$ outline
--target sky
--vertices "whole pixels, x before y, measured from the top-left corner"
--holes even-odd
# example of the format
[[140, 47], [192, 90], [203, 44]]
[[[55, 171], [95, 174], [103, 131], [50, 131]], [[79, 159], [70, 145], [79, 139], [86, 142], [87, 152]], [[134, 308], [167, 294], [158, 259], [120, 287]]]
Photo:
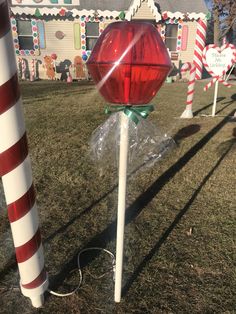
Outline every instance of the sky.
[[212, 1], [210, 0], [205, 0], [205, 2], [209, 10], [211, 10], [212, 5]]

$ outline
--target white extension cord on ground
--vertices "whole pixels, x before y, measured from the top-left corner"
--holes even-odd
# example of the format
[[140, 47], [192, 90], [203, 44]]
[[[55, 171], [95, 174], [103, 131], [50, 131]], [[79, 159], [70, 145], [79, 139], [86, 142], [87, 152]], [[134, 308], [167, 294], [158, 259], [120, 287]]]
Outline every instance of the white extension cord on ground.
[[[114, 254], [107, 250], [103, 248], [96, 247], [92, 247], [90, 248], [86, 248], [82, 250], [78, 253], [77, 262], [79, 275], [80, 279], [78, 285], [73, 291], [66, 293], [60, 293], [53, 291], [49, 289], [48, 290], [49, 293], [55, 296], [62, 297], [66, 297], [71, 295], [78, 291], [82, 284], [83, 278], [82, 269], [81, 271], [80, 262], [80, 257], [82, 253], [89, 251], [97, 250], [102, 251], [106, 253], [111, 257], [112, 263], [112, 267], [113, 275], [116, 275], [115, 274], [115, 258]], [[107, 272], [96, 278], [97, 279], [104, 277], [107, 273]], [[113, 277], [114, 280], [114, 276]]]

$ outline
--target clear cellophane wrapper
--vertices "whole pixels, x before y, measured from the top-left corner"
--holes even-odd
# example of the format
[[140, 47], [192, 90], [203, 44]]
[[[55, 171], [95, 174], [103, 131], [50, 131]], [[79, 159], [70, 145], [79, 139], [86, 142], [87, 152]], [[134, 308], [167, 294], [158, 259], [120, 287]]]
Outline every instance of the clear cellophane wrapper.
[[[132, 121], [132, 119], [128, 119], [128, 161], [127, 170], [128, 174], [145, 169], [146, 167], [150, 167], [160, 160], [175, 147], [175, 141], [167, 134], [163, 132], [153, 123], [148, 119], [139, 118], [139, 122], [137, 124]], [[97, 164], [101, 173], [109, 168], [111, 169], [118, 164], [119, 157], [120, 135], [120, 119], [122, 112], [115, 112], [110, 115], [107, 120], [94, 131], [91, 137], [90, 144], [90, 155]]]

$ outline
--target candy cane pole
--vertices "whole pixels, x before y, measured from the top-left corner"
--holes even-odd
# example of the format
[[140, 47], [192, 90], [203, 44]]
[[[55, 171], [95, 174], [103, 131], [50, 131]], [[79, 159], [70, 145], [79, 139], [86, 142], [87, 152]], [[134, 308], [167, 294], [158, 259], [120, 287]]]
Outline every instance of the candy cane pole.
[[21, 63], [22, 65], [21, 61], [22, 62], [21, 58], [18, 58], [18, 77], [22, 78], [22, 70]]
[[185, 109], [181, 116], [181, 118], [193, 118], [192, 106], [193, 102], [193, 98], [195, 90], [196, 72], [196, 68], [194, 64], [189, 62], [188, 62], [184, 64], [181, 69], [181, 72], [185, 72], [190, 71], [190, 76], [188, 84], [187, 100], [187, 104]]
[[21, 106], [21, 101], [17, 75], [17, 70], [9, 17], [8, 0], [0, 0], [0, 60], [4, 60], [1, 65], [0, 78], [0, 175], [2, 178], [3, 187], [8, 210], [8, 215], [12, 232], [16, 255], [20, 276], [20, 283], [22, 294], [30, 298], [34, 307], [38, 307], [42, 306], [44, 299], [44, 293], [48, 286], [47, 272], [45, 271], [43, 250], [40, 236], [39, 225], [32, 178], [30, 161], [28, 155], [27, 142], [25, 129]]
[[25, 80], [26, 78], [26, 61], [23, 59], [21, 59], [22, 65], [22, 80]]
[[204, 20], [199, 19], [198, 21], [197, 28], [195, 44], [194, 53], [193, 62], [196, 68], [196, 80], [200, 80], [202, 76], [202, 71], [203, 65], [202, 60], [202, 56], [205, 45], [206, 39], [207, 22], [204, 18]]
[[34, 81], [35, 79], [35, 61], [33, 58], [31, 61], [31, 68], [30, 77], [30, 81]]
[[124, 236], [125, 217], [126, 201], [126, 192], [127, 170], [128, 148], [128, 130], [129, 120], [128, 116], [121, 112], [120, 115], [120, 140], [119, 163], [119, 174], [118, 197], [118, 201], [117, 224], [117, 229], [116, 252], [116, 260], [115, 283], [115, 293], [114, 298], [115, 302], [120, 302], [121, 298], [122, 280], [123, 258]]

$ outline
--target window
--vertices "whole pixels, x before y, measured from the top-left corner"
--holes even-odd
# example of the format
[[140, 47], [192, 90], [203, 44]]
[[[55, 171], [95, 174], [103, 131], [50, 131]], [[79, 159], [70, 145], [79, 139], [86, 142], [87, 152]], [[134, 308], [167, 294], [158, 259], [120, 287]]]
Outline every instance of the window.
[[166, 25], [165, 34], [165, 43], [167, 48], [171, 51], [176, 51], [177, 41], [178, 25], [176, 24], [168, 24]]
[[88, 50], [92, 50], [99, 36], [99, 23], [93, 22], [87, 22], [86, 25], [86, 49]]
[[34, 49], [34, 45], [32, 32], [32, 28], [31, 21], [27, 20], [18, 20], [17, 23], [17, 28], [19, 45], [19, 49], [22, 50], [32, 50]]

